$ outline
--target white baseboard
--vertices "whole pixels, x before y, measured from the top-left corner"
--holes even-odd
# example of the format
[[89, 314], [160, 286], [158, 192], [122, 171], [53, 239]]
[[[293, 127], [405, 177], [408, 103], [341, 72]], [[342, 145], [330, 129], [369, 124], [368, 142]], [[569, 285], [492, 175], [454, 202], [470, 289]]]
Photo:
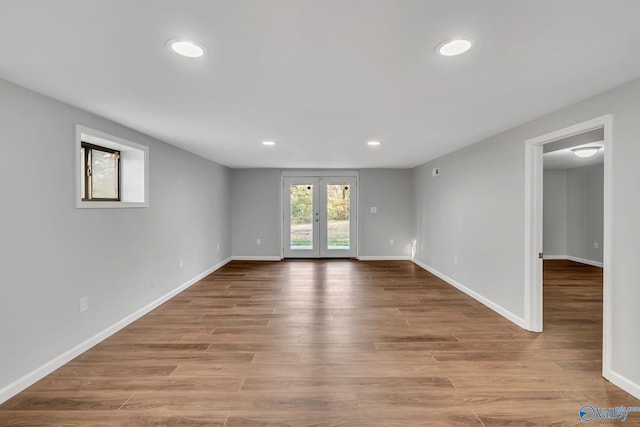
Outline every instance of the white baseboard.
[[140, 309], [86, 340], [13, 382], [0, 389], [0, 404], [7, 400], [86, 351], [167, 301], [208, 275], [230, 262], [232, 258], [228, 258], [203, 272], [166, 294]]
[[580, 263], [597, 267], [603, 268], [603, 263], [601, 262], [586, 259], [577, 257], [569, 256], [567, 258], [568, 260]]
[[612, 383], [640, 400], [640, 385], [630, 380], [614, 371], [610, 369], [604, 369], [603, 376]]
[[543, 259], [546, 260], [566, 260], [568, 259], [568, 255], [550, 255], [544, 254]]
[[[276, 256], [243, 256], [233, 256], [231, 260], [246, 261], [282, 261], [283, 258]], [[411, 256], [358, 256], [357, 259], [361, 261], [373, 261], [378, 260], [382, 261], [395, 260], [411, 260]]]
[[279, 256], [232, 256], [232, 260], [247, 261], [280, 261], [283, 259]]
[[525, 320], [522, 318], [517, 316], [506, 309], [458, 282], [435, 269], [414, 258], [410, 260], [417, 265], [438, 277], [476, 300], [502, 316], [524, 329], [525, 329]]
[[544, 260], [568, 260], [588, 265], [603, 268], [603, 263], [601, 262], [590, 260], [584, 258], [576, 257], [568, 255], [544, 255]]
[[411, 256], [358, 256], [358, 260], [363, 261], [374, 261], [381, 260], [379, 261], [398, 260], [411, 260]]

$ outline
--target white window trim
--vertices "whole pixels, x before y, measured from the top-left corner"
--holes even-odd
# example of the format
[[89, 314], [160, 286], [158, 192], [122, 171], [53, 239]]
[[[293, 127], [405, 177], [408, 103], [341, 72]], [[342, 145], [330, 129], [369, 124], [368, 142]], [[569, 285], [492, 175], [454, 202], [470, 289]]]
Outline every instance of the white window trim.
[[[149, 206], [149, 147], [118, 137], [93, 129], [79, 125], [75, 125], [75, 188], [76, 186], [75, 194], [76, 208], [87, 209], [116, 208], [145, 208]], [[81, 181], [84, 171], [82, 170], [81, 145], [83, 141], [108, 148], [115, 149], [121, 151], [138, 151], [144, 153], [144, 170], [143, 174], [144, 178], [144, 190], [143, 201], [86, 201], [82, 200], [81, 187]], [[126, 181], [121, 184], [126, 186]]]

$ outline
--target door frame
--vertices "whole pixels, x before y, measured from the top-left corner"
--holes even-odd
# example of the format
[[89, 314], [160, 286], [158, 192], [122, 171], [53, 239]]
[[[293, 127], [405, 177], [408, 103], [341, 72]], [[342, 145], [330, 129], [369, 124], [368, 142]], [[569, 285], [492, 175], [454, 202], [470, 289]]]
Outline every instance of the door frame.
[[612, 187], [613, 166], [612, 162], [613, 144], [613, 115], [609, 114], [530, 139], [525, 141], [525, 287], [525, 298], [524, 317], [526, 329], [535, 332], [543, 332], [543, 303], [542, 260], [537, 257], [543, 250], [543, 146], [548, 143], [603, 127], [604, 131], [604, 202], [603, 241], [603, 342], [602, 375], [608, 379], [611, 371], [612, 339], [612, 320], [613, 308], [611, 304], [613, 287], [611, 264], [612, 249], [611, 245], [613, 224], [612, 219]]
[[285, 260], [284, 251], [284, 197], [288, 194], [284, 190], [284, 181], [285, 177], [306, 177], [310, 176], [319, 177], [335, 177], [339, 176], [355, 178], [356, 186], [355, 202], [356, 206], [356, 213], [355, 217], [356, 221], [356, 252], [355, 257], [359, 258], [360, 242], [360, 233], [359, 214], [360, 210], [359, 189], [360, 185], [359, 176], [359, 171], [355, 170], [325, 169], [319, 170], [310, 169], [308, 170], [281, 170], [280, 189], [280, 247], [281, 249], [280, 258]]

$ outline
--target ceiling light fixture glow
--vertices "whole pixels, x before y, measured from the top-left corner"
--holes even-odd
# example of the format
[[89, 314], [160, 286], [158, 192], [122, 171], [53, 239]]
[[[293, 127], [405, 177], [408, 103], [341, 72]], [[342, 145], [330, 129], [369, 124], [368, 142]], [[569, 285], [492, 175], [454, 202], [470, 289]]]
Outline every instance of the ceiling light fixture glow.
[[274, 146], [275, 144], [275, 142], [273, 141], [264, 141], [263, 140], [262, 145], [269, 146]]
[[367, 145], [368, 144], [370, 146], [379, 146], [380, 144], [380, 142], [379, 141], [375, 141], [371, 140], [373, 141], [368, 141]]
[[201, 46], [193, 42], [185, 40], [170, 40], [168, 43], [169, 47], [175, 52], [183, 56], [194, 58], [201, 57], [204, 53], [204, 48]]
[[464, 53], [469, 50], [471, 46], [471, 42], [467, 40], [463, 39], [452, 39], [454, 40], [449, 40], [442, 43], [438, 46], [438, 51], [441, 55], [446, 56], [455, 56]]
[[602, 147], [592, 146], [590, 147], [583, 147], [575, 148], [571, 150], [576, 156], [583, 158], [587, 158], [592, 156], [596, 154], [601, 148]]

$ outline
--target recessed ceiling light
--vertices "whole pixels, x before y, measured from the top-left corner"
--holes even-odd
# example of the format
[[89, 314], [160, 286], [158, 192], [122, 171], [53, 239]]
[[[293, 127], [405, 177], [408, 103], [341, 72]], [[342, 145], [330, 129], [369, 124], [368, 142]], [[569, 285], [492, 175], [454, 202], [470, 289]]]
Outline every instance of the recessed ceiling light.
[[602, 147], [592, 146], [588, 146], [590, 147], [585, 147], [575, 148], [571, 150], [575, 155], [579, 157], [584, 158], [590, 157], [596, 154], [601, 148]]
[[175, 52], [181, 55], [188, 57], [194, 58], [201, 57], [204, 53], [204, 48], [201, 46], [193, 42], [185, 40], [170, 40], [168, 43], [169, 47]]
[[461, 54], [469, 50], [471, 46], [471, 42], [467, 40], [463, 39], [456, 39], [452, 40], [449, 40], [442, 43], [438, 46], [438, 51], [441, 55], [446, 56], [453, 56]]
[[275, 144], [275, 142], [273, 141], [264, 141], [263, 140], [262, 145], [269, 146], [274, 146]]
[[379, 146], [381, 142], [377, 141], [371, 140], [373, 141], [369, 141], [366, 143], [370, 146]]

